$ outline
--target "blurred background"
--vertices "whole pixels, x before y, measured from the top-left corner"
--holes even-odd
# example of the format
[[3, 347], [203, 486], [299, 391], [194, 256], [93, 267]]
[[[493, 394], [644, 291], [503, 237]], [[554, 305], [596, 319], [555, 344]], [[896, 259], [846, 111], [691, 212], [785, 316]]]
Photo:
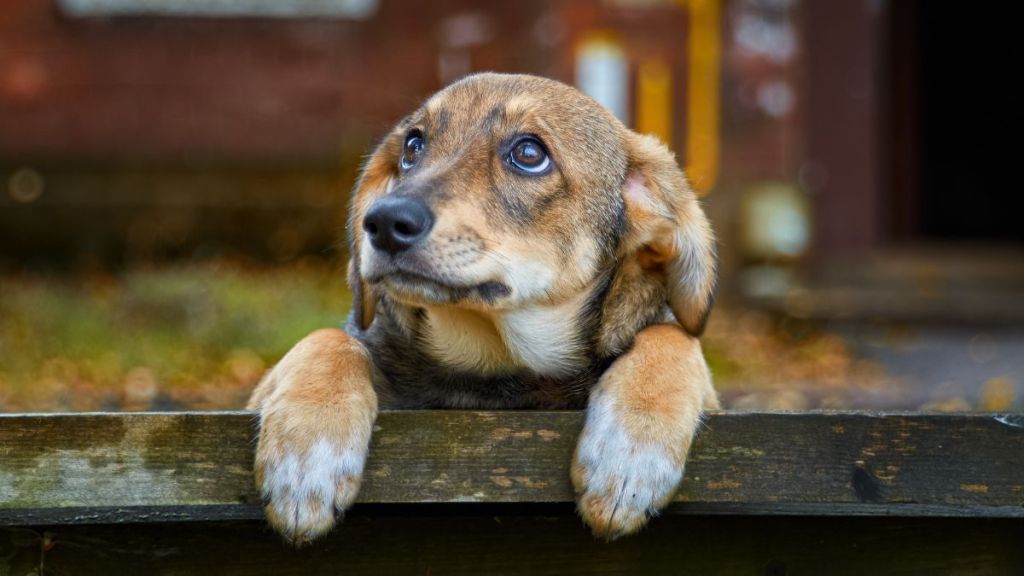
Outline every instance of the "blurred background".
[[312, 328], [339, 325], [351, 304], [343, 276], [345, 205], [360, 161], [390, 126], [435, 90], [474, 70], [538, 73], [576, 85], [602, 102], [632, 128], [659, 136], [673, 148], [700, 192], [720, 238], [723, 288], [704, 343], [719, 389], [730, 406], [753, 409], [868, 408], [943, 410], [1020, 410], [1024, 405], [1024, 229], [1017, 208], [1024, 91], [1013, 79], [1022, 57], [1018, 21], [994, 7], [912, 0], [526, 0], [518, 2], [331, 0], [7, 0], [0, 5], [0, 411], [238, 409], [264, 370]]

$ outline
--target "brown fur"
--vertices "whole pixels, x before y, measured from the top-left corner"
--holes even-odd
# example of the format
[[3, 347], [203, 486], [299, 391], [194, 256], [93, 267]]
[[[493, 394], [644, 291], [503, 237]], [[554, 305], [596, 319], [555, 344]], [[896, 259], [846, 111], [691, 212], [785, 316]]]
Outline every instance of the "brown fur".
[[[382, 407], [550, 408], [591, 406], [572, 470], [582, 516], [599, 535], [611, 537], [634, 531], [671, 498], [703, 408], [718, 406], [697, 339], [713, 299], [716, 257], [710, 227], [672, 153], [654, 139], [634, 134], [598, 104], [567, 85], [531, 76], [480, 74], [463, 80], [436, 94], [386, 136], [366, 164], [351, 201], [349, 281], [356, 301], [346, 332], [321, 330], [301, 342], [277, 365], [255, 391], [250, 406], [261, 413], [261, 432], [257, 456], [257, 480], [266, 498], [269, 522], [293, 542], [308, 541], [334, 525], [325, 502], [344, 510], [354, 496], [378, 400]], [[421, 201], [434, 217], [428, 235], [406, 250], [392, 254], [372, 247], [362, 227], [368, 211], [383, 197]], [[509, 150], [526, 135], [540, 141], [551, 161], [548, 171], [533, 176], [513, 167]], [[422, 134], [426, 146], [409, 169], [399, 166], [409, 134]]]

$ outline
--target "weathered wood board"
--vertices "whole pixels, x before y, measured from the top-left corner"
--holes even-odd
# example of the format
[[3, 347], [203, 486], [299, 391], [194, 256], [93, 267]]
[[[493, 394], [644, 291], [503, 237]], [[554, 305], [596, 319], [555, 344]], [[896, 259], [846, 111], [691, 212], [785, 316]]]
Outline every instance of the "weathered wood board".
[[[685, 479], [670, 513], [713, 514], [1024, 517], [1024, 415], [938, 415], [831, 413], [719, 413], [709, 416], [691, 455]], [[251, 413], [0, 415], [0, 526], [258, 519], [262, 516], [251, 475], [255, 419]], [[448, 504], [564, 504], [571, 513], [572, 492], [567, 469], [583, 416], [578, 412], [512, 412], [414, 411], [382, 414], [379, 418], [359, 502], [367, 504]]]
[[677, 501], [641, 534], [612, 543], [595, 540], [575, 514], [567, 468], [583, 416], [577, 412], [449, 412], [386, 413], [380, 416], [360, 501], [338, 529], [323, 541], [299, 552], [286, 547], [263, 523], [251, 477], [254, 419], [250, 413], [0, 415], [0, 576], [59, 574], [239, 575], [256, 574], [763, 574], [1024, 574], [1024, 415], [798, 414], [717, 413], [709, 417], [694, 448]]

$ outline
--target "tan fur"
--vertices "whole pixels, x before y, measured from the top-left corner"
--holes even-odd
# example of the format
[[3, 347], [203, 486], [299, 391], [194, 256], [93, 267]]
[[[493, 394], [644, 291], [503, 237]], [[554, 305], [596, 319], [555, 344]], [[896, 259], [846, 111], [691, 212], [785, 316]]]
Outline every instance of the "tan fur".
[[[366, 451], [377, 410], [377, 399], [371, 383], [372, 366], [367, 351], [354, 339], [340, 330], [324, 330], [314, 332], [294, 346], [259, 384], [247, 407], [260, 412], [259, 448], [255, 464], [256, 483], [266, 499], [276, 487], [268, 486], [267, 469], [280, 465], [291, 454], [300, 465], [314, 465], [309, 460], [318, 442], [326, 442], [340, 450]], [[267, 519], [273, 527], [297, 545], [305, 544], [333, 527], [336, 511], [342, 511], [353, 502], [361, 481], [360, 474], [332, 474], [336, 492], [327, 503], [311, 494], [283, 507], [272, 501], [266, 505]]]
[[[591, 395], [592, 401], [602, 401], [609, 414], [589, 414], [571, 467], [571, 477], [578, 496], [579, 512], [597, 535], [610, 539], [631, 533], [643, 526], [649, 516], [668, 503], [674, 491], [675, 485], [666, 486], [645, 506], [631, 507], [629, 501], [637, 496], [636, 490], [651, 490], [650, 481], [635, 483], [629, 481], [629, 476], [643, 476], [649, 463], [636, 459], [636, 451], [647, 451], [663, 458], [666, 464], [681, 471], [703, 408], [717, 408], [719, 404], [698, 341], [675, 326], [662, 324], [647, 328], [637, 335], [632, 349], [617, 360], [605, 373]], [[586, 455], [588, 443], [599, 444], [608, 440], [601, 438], [600, 418], [613, 418], [615, 429], [625, 437], [632, 449], [623, 453], [601, 453], [597, 460]], [[601, 467], [614, 469], [611, 474], [598, 474]], [[634, 485], [632, 492], [625, 489]]]
[[474, 310], [467, 310], [456, 308], [440, 306], [426, 308], [428, 340], [426, 346], [430, 354], [438, 359], [454, 366], [483, 373], [498, 373], [507, 371], [514, 365], [515, 361], [499, 332], [493, 317]]
[[[571, 467], [581, 515], [597, 535], [610, 538], [635, 531], [672, 498], [703, 409], [719, 406], [698, 341], [716, 286], [713, 234], [694, 194], [669, 150], [655, 139], [633, 133], [594, 101], [565, 84], [529, 76], [482, 74], [463, 79], [435, 95], [391, 131], [368, 160], [351, 200], [349, 282], [356, 300], [348, 334], [332, 330], [316, 332], [290, 351], [257, 388], [249, 405], [262, 416], [255, 470], [271, 524], [291, 541], [303, 543], [325, 532], [354, 498], [379, 397], [385, 406], [514, 407], [572, 407], [589, 390], [587, 421]], [[432, 213], [432, 228], [413, 248], [396, 255], [373, 246], [362, 226], [371, 207], [387, 196], [421, 201]], [[508, 165], [508, 145], [525, 135], [539, 139], [549, 153], [552, 169], [542, 175], [524, 175]], [[399, 167], [407, 137], [422, 133], [426, 149], [411, 169]], [[525, 397], [520, 403], [493, 389], [501, 381]]]

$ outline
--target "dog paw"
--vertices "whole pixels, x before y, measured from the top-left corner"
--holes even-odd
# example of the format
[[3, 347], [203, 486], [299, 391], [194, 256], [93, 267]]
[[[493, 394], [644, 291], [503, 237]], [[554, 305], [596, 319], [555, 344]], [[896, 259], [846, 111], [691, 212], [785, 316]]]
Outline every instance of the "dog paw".
[[293, 545], [302, 546], [329, 532], [344, 512], [354, 502], [360, 486], [375, 415], [374, 404], [358, 395], [351, 395], [347, 401], [317, 406], [301, 403], [283, 393], [271, 399], [261, 411], [259, 441], [256, 452], [255, 466], [256, 482], [264, 503], [266, 516], [271, 526]]
[[685, 461], [669, 447], [655, 442], [641, 442], [627, 433], [609, 410], [597, 409], [589, 411], [586, 426], [578, 444], [572, 467], [572, 478], [577, 496], [578, 511], [595, 535], [610, 540], [636, 532], [653, 516], [670, 501], [683, 475]]
[[254, 392], [248, 408], [259, 411], [259, 435], [254, 466], [256, 485], [263, 499], [267, 520], [287, 541], [297, 546], [306, 544], [331, 530], [340, 516], [354, 501], [359, 489], [378, 404], [371, 380], [371, 366], [365, 349], [351, 337], [338, 330], [320, 330], [303, 339], [269, 372]]
[[366, 443], [353, 441], [340, 443], [319, 437], [302, 449], [300, 443], [283, 440], [262, 442], [257, 453], [256, 472], [268, 522], [292, 545], [301, 546], [309, 543], [331, 530], [340, 516], [354, 501], [358, 492], [367, 451]]

